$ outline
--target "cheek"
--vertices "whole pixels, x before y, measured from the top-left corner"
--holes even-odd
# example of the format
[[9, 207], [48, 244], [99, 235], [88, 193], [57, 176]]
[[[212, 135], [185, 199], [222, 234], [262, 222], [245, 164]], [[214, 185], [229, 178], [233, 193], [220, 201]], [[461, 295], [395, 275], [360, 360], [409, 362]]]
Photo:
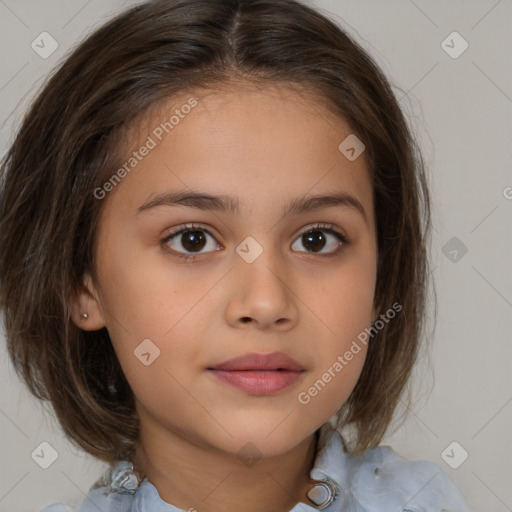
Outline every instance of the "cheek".
[[312, 415], [319, 415], [326, 420], [340, 409], [350, 395], [358, 380], [364, 364], [367, 352], [367, 345], [356, 338], [351, 340], [344, 339], [330, 347], [323, 353], [322, 362], [314, 373], [305, 382], [297, 396], [298, 402], [304, 406], [309, 408]]
[[199, 300], [211, 284], [212, 277], [207, 275], [198, 275], [186, 266], [173, 264], [156, 248], [151, 252], [128, 247], [121, 241], [112, 242], [103, 252], [103, 257], [98, 266], [101, 271], [99, 276], [103, 292], [102, 301], [107, 318], [107, 326], [113, 333], [119, 331], [130, 334], [136, 338], [153, 336], [161, 339], [196, 306]]
[[337, 272], [332, 272], [331, 278], [319, 289], [317, 294], [309, 296], [315, 301], [312, 310], [320, 312], [315, 320], [324, 335], [317, 351], [317, 369], [305, 383], [298, 397], [299, 403], [311, 408], [311, 413], [329, 417], [337, 411], [345, 403], [357, 382], [363, 367], [367, 353], [368, 331], [373, 321], [373, 303], [376, 280], [375, 267], [375, 259], [371, 257], [372, 252], [367, 252], [368, 256], [361, 257], [359, 261], [352, 260], [349, 272], [344, 268]]
[[[121, 366], [136, 396], [144, 398], [143, 402], [156, 403], [160, 400], [165, 402], [167, 395], [180, 396], [180, 387], [173, 377], [181, 383], [187, 382], [190, 377], [189, 373], [198, 369], [205, 358], [201, 351], [205, 340], [211, 339], [211, 309], [219, 306], [208, 293], [219, 279], [218, 275], [211, 272], [198, 277], [198, 272], [181, 266], [165, 265], [165, 257], [158, 255], [151, 263], [134, 251], [115, 251], [113, 246], [108, 258], [103, 259], [99, 277], [102, 284], [104, 312], [108, 331]], [[145, 366], [148, 359], [151, 363]]]
[[[352, 260], [348, 265], [341, 265], [330, 273], [327, 279], [323, 279], [323, 285], [314, 293], [308, 292], [310, 299], [314, 301], [314, 312], [318, 311], [318, 317], [323, 321], [324, 327], [330, 334], [329, 338], [334, 345], [341, 349], [344, 341], [355, 337], [374, 320], [373, 315], [373, 304], [376, 281], [375, 262], [373, 258], [368, 257], [359, 261]], [[306, 293], [308, 283], [305, 283], [304, 293]]]

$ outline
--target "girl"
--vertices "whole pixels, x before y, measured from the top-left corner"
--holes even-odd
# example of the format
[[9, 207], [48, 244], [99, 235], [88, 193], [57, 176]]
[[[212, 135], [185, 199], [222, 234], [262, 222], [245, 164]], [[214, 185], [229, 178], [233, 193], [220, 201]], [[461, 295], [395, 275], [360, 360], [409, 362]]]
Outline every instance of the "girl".
[[[37, 397], [50, 401], [66, 435], [86, 452], [109, 464], [109, 469], [91, 489], [78, 511], [127, 512], [220, 511], [468, 511], [460, 494], [448, 477], [433, 463], [404, 461], [388, 447], [378, 447], [411, 373], [422, 333], [428, 284], [427, 243], [430, 228], [429, 203], [422, 160], [389, 85], [370, 57], [335, 24], [297, 0], [157, 0], [133, 7], [89, 36], [53, 75], [35, 101], [2, 165], [0, 244], [1, 298], [9, 353], [17, 371]], [[69, 511], [66, 505], [51, 505], [44, 512]]]

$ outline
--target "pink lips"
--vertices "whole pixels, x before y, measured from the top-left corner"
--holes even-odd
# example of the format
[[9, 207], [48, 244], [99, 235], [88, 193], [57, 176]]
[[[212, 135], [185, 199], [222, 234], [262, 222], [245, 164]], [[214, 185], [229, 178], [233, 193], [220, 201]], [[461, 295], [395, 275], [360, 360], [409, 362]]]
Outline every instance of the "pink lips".
[[253, 395], [271, 395], [295, 383], [300, 377], [304, 369], [300, 364], [285, 354], [278, 352], [268, 354], [249, 353], [207, 369], [217, 377], [234, 386]]

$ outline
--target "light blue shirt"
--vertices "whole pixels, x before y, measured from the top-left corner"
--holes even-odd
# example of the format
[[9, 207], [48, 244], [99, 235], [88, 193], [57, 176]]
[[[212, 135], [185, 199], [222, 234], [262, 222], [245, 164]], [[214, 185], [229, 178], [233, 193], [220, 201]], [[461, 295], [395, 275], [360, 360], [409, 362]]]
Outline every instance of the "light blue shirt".
[[[399, 456], [389, 447], [377, 447], [358, 454], [349, 454], [344, 449], [340, 434], [327, 423], [321, 428], [318, 443], [318, 451], [310, 475], [313, 480], [326, 481], [335, 494], [335, 499], [322, 511], [331, 512], [470, 512], [460, 492], [448, 476], [436, 464], [426, 461], [408, 461]], [[132, 483], [131, 494], [124, 494], [116, 490], [116, 485], [113, 480], [108, 483], [101, 479], [90, 489], [86, 498], [75, 512], [187, 512], [163, 501], [154, 486], [145, 477], [139, 485]], [[129, 490], [131, 484], [123, 471], [127, 461], [118, 463], [109, 474], [117, 474], [116, 483], [124, 479]], [[73, 512], [71, 508], [63, 504], [55, 504], [45, 508], [42, 512]], [[317, 510], [314, 506], [298, 502], [289, 512], [313, 512]]]

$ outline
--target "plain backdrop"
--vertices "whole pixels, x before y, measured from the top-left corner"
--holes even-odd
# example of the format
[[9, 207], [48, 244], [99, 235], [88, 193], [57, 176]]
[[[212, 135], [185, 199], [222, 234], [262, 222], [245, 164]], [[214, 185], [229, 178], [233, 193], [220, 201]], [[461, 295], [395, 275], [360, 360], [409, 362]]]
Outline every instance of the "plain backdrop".
[[[387, 75], [423, 149], [430, 176], [433, 199], [435, 228], [431, 261], [438, 295], [438, 314], [430, 365], [424, 357], [413, 380], [413, 400], [405, 423], [383, 440], [406, 458], [431, 460], [441, 466], [459, 486], [473, 511], [500, 512], [512, 511], [512, 488], [510, 484], [512, 461], [512, 334], [512, 174], [511, 167], [512, 129], [512, 0], [391, 0], [318, 0], [313, 3], [327, 12], [366, 48]], [[55, 500], [77, 505], [105, 466], [69, 445], [56, 424], [28, 394], [10, 367], [2, 338], [0, 353], [0, 512], [36, 512]], [[0, 156], [5, 152], [26, 107], [47, 74], [77, 42], [117, 12], [136, 2], [119, 0], [0, 0]], [[45, 441], [59, 454], [49, 469], [41, 469], [30, 456]], [[55, 52], [44, 60], [30, 45], [43, 32], [48, 32], [59, 45]]]

